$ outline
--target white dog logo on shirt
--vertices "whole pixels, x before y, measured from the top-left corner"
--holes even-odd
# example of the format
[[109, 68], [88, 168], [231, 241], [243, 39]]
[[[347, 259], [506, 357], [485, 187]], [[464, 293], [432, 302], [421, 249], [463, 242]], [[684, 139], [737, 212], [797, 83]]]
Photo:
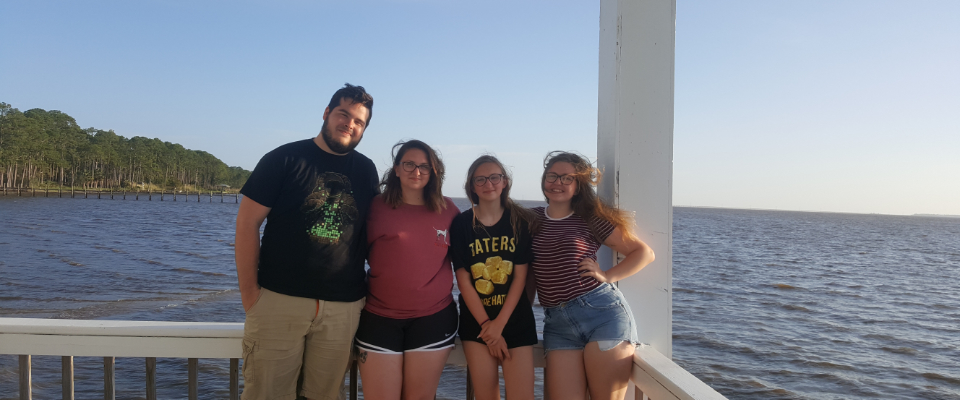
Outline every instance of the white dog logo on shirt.
[[448, 243], [447, 239], [448, 235], [448, 230], [441, 230], [434, 228], [436, 230], [437, 234], [437, 243], [448, 247]]

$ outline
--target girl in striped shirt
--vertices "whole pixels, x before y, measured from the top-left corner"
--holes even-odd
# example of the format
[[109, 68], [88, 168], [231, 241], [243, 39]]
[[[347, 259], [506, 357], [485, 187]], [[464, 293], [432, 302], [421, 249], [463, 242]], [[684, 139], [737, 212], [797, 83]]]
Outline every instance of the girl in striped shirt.
[[[532, 240], [534, 258], [532, 269], [540, 302], [544, 309], [544, 349], [546, 353], [545, 385], [547, 397], [553, 399], [586, 399], [588, 387], [591, 400], [624, 398], [631, 371], [634, 347], [638, 342], [635, 324], [632, 313], [622, 294], [612, 283], [633, 275], [655, 259], [651, 248], [634, 235], [630, 227], [632, 221], [624, 211], [607, 205], [598, 198], [594, 188], [601, 175], [584, 157], [569, 152], [552, 152], [547, 155], [541, 185], [548, 206], [532, 209], [538, 216], [539, 228]], [[620, 263], [604, 272], [597, 263], [596, 252], [602, 244], [625, 256]]]

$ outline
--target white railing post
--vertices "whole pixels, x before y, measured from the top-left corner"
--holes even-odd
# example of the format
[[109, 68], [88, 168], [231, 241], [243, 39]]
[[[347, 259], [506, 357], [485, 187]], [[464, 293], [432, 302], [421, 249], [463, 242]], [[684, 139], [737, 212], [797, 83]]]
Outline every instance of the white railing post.
[[472, 383], [472, 379], [469, 366], [466, 369], [466, 395], [465, 400], [475, 400], [475, 391]]
[[62, 400], [74, 400], [74, 377], [73, 356], [62, 356]]
[[[655, 250], [656, 260], [639, 273], [617, 283], [634, 314], [640, 342], [650, 344], [669, 357], [672, 353], [672, 188], [676, 0], [600, 0], [597, 158], [604, 176], [598, 189], [601, 198], [625, 210], [634, 211], [638, 236]], [[610, 268], [618, 262], [621, 256], [604, 247], [598, 258], [602, 269]], [[630, 386], [627, 394], [630, 398], [634, 387]]]
[[[635, 212], [638, 236], [654, 249], [656, 260], [640, 272], [619, 282], [619, 286], [631, 307], [637, 324], [640, 342], [649, 344], [668, 357], [672, 354], [672, 175], [673, 149], [675, 28], [676, 0], [600, 0], [600, 17], [598, 127], [597, 161], [604, 174], [599, 190], [601, 197], [623, 209]], [[604, 268], [608, 268], [617, 262], [605, 248]]]
[[115, 400], [115, 357], [103, 357], [104, 383], [104, 400]]
[[20, 400], [32, 400], [31, 370], [31, 355], [19, 355], [19, 394]]
[[240, 400], [239, 391], [239, 358], [230, 358], [230, 400]]
[[188, 400], [198, 400], [198, 358], [188, 358]]
[[147, 400], [157, 400], [156, 375], [156, 357], [145, 357], [145, 382], [146, 396]]
[[349, 392], [350, 400], [358, 400], [359, 386], [358, 363], [355, 359], [351, 362], [350, 373], [349, 388]]

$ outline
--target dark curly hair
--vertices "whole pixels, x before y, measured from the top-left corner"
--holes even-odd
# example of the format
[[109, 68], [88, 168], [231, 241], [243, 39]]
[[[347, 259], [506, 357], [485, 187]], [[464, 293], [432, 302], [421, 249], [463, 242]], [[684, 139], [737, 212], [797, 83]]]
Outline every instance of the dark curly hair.
[[342, 100], [349, 100], [355, 103], [361, 104], [367, 108], [368, 112], [366, 123], [368, 127], [372, 118], [373, 100], [372, 96], [365, 91], [364, 87], [352, 85], [345, 82], [345, 86], [335, 92], [327, 106], [329, 110], [333, 110], [338, 106], [340, 106]]

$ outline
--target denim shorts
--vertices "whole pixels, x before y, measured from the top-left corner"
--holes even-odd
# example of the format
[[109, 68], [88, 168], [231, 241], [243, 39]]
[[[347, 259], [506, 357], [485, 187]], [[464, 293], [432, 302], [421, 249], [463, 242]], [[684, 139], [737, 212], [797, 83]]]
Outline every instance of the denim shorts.
[[582, 350], [589, 342], [598, 342], [602, 351], [610, 350], [621, 342], [627, 341], [635, 345], [639, 343], [636, 326], [632, 312], [619, 289], [607, 282], [583, 295], [553, 307], [544, 307], [544, 352], [555, 350]]

